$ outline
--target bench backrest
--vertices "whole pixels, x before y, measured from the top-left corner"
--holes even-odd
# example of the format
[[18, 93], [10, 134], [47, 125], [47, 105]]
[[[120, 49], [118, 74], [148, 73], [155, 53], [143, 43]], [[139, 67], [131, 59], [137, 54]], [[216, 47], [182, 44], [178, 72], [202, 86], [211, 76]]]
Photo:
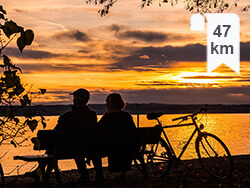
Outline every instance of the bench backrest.
[[137, 128], [132, 130], [124, 132], [115, 132], [97, 131], [81, 133], [80, 132], [76, 133], [74, 137], [72, 138], [63, 138], [65, 147], [88, 148], [103, 147], [107, 147], [107, 146], [111, 147], [124, 146], [137, 145], [150, 144], [157, 143], [159, 140], [161, 133], [161, 129], [159, 128]]
[[54, 130], [39, 130], [37, 134], [37, 139], [38, 137], [39, 142], [35, 142], [34, 145], [34, 150], [46, 150], [55, 152], [59, 149], [62, 142], [62, 138], [63, 134], [58, 131]]
[[56, 150], [54, 151], [61, 150], [81, 151], [91, 149], [91, 150], [101, 148], [108, 148], [140, 146], [146, 144], [151, 144], [156, 143], [159, 141], [162, 129], [153, 127], [151, 128], [138, 128], [125, 132], [121, 132], [113, 133], [102, 131], [98, 131], [78, 132], [74, 134], [74, 137], [67, 137], [66, 138], [64, 134], [62, 140], [59, 132], [52, 130], [38, 130], [38, 138], [40, 142], [40, 150], [45, 149]]

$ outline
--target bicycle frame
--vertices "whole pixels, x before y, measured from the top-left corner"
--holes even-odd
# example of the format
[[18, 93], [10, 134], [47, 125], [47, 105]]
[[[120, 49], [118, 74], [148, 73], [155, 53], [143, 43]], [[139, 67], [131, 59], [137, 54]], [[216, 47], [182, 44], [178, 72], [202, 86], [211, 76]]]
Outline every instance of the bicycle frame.
[[[201, 132], [200, 128], [198, 126], [196, 121], [197, 117], [195, 116], [198, 114], [192, 114], [185, 117], [189, 117], [191, 118], [193, 123], [179, 124], [172, 125], [168, 125], [162, 126], [162, 124], [158, 118], [157, 119], [159, 126], [162, 127], [162, 132], [164, 136], [170, 150], [174, 158], [180, 160], [187, 148], [197, 131], [199, 135]], [[176, 155], [168, 138], [166, 133], [165, 133], [164, 129], [169, 128], [179, 127], [184, 126], [190, 126], [193, 125], [195, 126], [195, 128], [193, 132], [186, 143], [182, 148], [182, 150], [178, 157]], [[181, 123], [180, 121], [179, 123]]]
[[[197, 137], [195, 141], [195, 146], [196, 152], [201, 163], [204, 169], [212, 176], [218, 178], [223, 179], [227, 178], [231, 176], [233, 171], [233, 163], [231, 155], [228, 149], [221, 139], [216, 136], [210, 133], [203, 131], [204, 125], [198, 120], [197, 115], [203, 111], [206, 112], [207, 108], [201, 108], [199, 112], [184, 116], [182, 116], [172, 119], [174, 121], [179, 120], [178, 124], [166, 125], [163, 126], [159, 118], [164, 114], [160, 112], [158, 113], [153, 113], [147, 114], [147, 120], [157, 120], [158, 124], [154, 127], [160, 128], [163, 135], [160, 136], [158, 143], [149, 145], [148, 147], [149, 151], [145, 150], [144, 154], [147, 156], [142, 157], [143, 163], [145, 159], [147, 161], [144, 166], [146, 170], [147, 168], [152, 169], [152, 165], [156, 163], [155, 170], [151, 172], [149, 170], [151, 177], [164, 177], [168, 173], [171, 168], [172, 164], [176, 165], [183, 164], [186, 169], [191, 170], [190, 166], [187, 166], [184, 161], [181, 160], [181, 158], [197, 132]], [[164, 129], [169, 128], [180, 127], [184, 126], [194, 126], [194, 130], [192, 132], [182, 148], [180, 152], [177, 156]], [[188, 120], [191, 120], [191, 122], [183, 123]], [[146, 166], [148, 162], [149, 164]], [[160, 165], [160, 167], [156, 165]]]

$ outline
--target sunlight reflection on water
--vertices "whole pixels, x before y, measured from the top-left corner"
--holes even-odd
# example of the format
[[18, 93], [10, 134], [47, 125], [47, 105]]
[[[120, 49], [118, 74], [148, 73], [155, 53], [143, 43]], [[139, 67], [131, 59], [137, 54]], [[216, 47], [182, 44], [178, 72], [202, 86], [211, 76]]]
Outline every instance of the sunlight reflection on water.
[[[219, 137], [228, 147], [232, 155], [246, 154], [250, 154], [250, 144], [249, 140], [250, 132], [250, 114], [208, 114], [206, 119], [205, 115], [201, 121], [205, 126], [205, 131], [212, 133]], [[25, 163], [24, 161], [13, 160], [13, 155], [36, 154], [41, 154], [45, 151], [38, 151], [34, 152], [30, 140], [26, 144], [30, 146], [25, 147], [13, 148], [13, 146], [1, 146], [0, 155], [3, 155], [8, 150], [8, 154], [1, 160], [5, 174], [8, 176], [8, 172], [12, 171], [17, 165], [21, 165]], [[177, 155], [181, 151], [180, 149], [188, 139], [194, 129], [192, 125], [188, 127], [169, 128], [165, 130], [174, 149]], [[181, 159], [186, 159], [197, 158], [197, 155], [195, 151], [194, 143], [195, 139], [194, 138]], [[59, 162], [60, 170], [65, 170], [76, 169], [76, 167], [73, 160], [64, 160]], [[158, 123], [154, 120], [147, 120], [145, 115], [140, 115], [140, 127], [152, 127]], [[160, 118], [164, 125], [168, 125], [173, 124], [172, 119], [183, 115], [179, 114], [172, 114], [170, 115], [165, 115]], [[18, 173], [16, 169], [13, 173], [9, 175], [22, 174], [28, 171], [33, 167], [34, 167], [35, 163], [28, 163], [21, 168]], [[53, 129], [57, 122], [58, 116], [50, 116], [45, 118], [48, 119], [47, 124], [47, 129]], [[105, 157], [103, 160], [103, 166], [107, 166], [107, 160]], [[34, 133], [30, 133], [30, 137], [36, 136], [36, 130]], [[137, 119], [136, 115], [133, 116], [136, 125], [137, 124]], [[102, 118], [98, 115], [98, 119]], [[37, 129], [42, 129], [40, 124], [40, 127]]]

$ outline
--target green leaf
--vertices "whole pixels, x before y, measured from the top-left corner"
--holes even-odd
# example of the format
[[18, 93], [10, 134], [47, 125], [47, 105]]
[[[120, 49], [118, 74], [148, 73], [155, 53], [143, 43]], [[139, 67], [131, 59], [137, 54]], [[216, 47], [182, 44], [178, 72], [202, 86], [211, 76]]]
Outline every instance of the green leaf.
[[24, 107], [26, 106], [26, 104], [24, 100], [22, 99], [20, 99], [21, 106]]
[[4, 15], [1, 13], [0, 14], [0, 19], [5, 19]]
[[41, 123], [42, 123], [44, 130], [46, 128], [46, 124], [43, 120]]
[[29, 98], [27, 94], [23, 96], [24, 97], [20, 99], [20, 102], [22, 106], [26, 106], [31, 104], [31, 100]]
[[31, 140], [34, 145], [34, 149], [36, 150], [40, 150], [40, 142], [38, 138], [37, 137], [33, 137]]
[[16, 65], [11, 65], [11, 68], [18, 70], [22, 73], [22, 72], [21, 68], [14, 66]]
[[6, 14], [6, 12], [3, 8], [1, 4], [0, 6], [0, 12], [3, 12], [1, 13]]
[[1, 124], [0, 125], [4, 124], [6, 122], [1, 119], [0, 120]]
[[20, 77], [16, 75], [16, 71], [17, 73], [16, 69], [15, 71], [4, 71], [5, 78], [3, 80], [3, 89], [7, 89], [6, 90], [7, 93], [13, 95], [11, 94], [15, 94], [15, 91], [14, 91], [17, 87], [21, 86], [20, 79]]
[[34, 32], [31, 30], [27, 30], [24, 32], [25, 38], [25, 44], [27, 45], [31, 45], [32, 42], [34, 38]]
[[24, 48], [26, 45], [23, 37], [21, 35], [17, 40], [17, 45], [20, 51], [22, 52]]
[[34, 38], [34, 32], [31, 30], [27, 30], [24, 32], [22, 32], [20, 37], [19, 37], [17, 41], [17, 45], [20, 51], [22, 52], [22, 51], [26, 45], [31, 45], [32, 42]]
[[4, 59], [4, 64], [5, 66], [10, 64], [10, 59], [5, 55], [3, 55]]
[[45, 94], [46, 93], [46, 89], [39, 89], [41, 93], [41, 94]]
[[31, 100], [29, 98], [27, 94], [23, 96], [23, 98], [27, 103], [28, 104], [30, 105], [31, 104]]
[[17, 118], [14, 118], [14, 120], [17, 126], [17, 124], [21, 121]]
[[2, 28], [5, 34], [9, 39], [11, 35], [15, 33], [19, 33], [19, 32], [23, 31], [23, 28], [19, 26], [14, 22], [12, 21], [8, 21], [4, 23], [6, 24], [2, 26]]
[[38, 111], [38, 115], [39, 114], [41, 119], [43, 120], [41, 121], [45, 121], [44, 115], [43, 117]]
[[15, 149], [17, 147], [16, 143], [12, 140], [10, 143], [14, 145]]
[[13, 98], [15, 94], [13, 93], [15, 92], [8, 92], [8, 98], [11, 99]]
[[29, 120], [26, 122], [29, 127], [30, 128], [32, 132], [36, 129], [38, 122], [37, 120]]
[[25, 90], [21, 84], [20, 86], [19, 86], [15, 89], [14, 90], [14, 94], [18, 96], [18, 95], [22, 94]]

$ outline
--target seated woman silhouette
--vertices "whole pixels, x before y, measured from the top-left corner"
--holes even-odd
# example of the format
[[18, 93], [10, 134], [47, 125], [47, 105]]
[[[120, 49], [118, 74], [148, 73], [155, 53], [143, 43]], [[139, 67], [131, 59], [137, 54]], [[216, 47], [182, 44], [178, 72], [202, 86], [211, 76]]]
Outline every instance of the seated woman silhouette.
[[[123, 111], [124, 107], [125, 109], [126, 104], [122, 97], [119, 93], [111, 93], [106, 99], [107, 112], [106, 112], [98, 123], [98, 129], [109, 132], [109, 135], [123, 133], [132, 129], [136, 128], [132, 117], [129, 113]], [[109, 152], [108, 156], [109, 170], [113, 172], [122, 172], [122, 179], [125, 175], [125, 172], [129, 170], [131, 165], [132, 159], [129, 155], [130, 151], [129, 153], [130, 148], [126, 148], [122, 147], [124, 148], [114, 148]]]

